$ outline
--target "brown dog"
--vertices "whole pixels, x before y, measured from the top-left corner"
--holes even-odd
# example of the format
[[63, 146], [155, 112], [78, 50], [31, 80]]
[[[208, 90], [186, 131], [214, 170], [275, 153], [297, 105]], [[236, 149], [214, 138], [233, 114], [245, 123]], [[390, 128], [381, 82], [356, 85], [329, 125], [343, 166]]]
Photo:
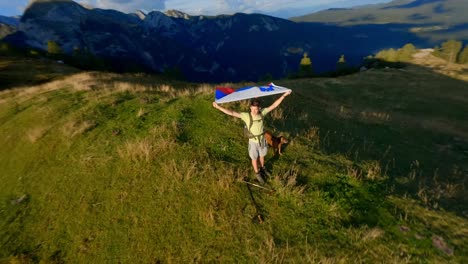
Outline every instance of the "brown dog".
[[279, 153], [277, 154], [282, 155], [281, 151], [281, 147], [283, 143], [284, 144], [288, 143], [288, 141], [285, 137], [281, 136], [277, 137], [273, 135], [270, 131], [265, 131], [264, 136], [267, 143], [270, 146], [274, 149], [274, 154]]

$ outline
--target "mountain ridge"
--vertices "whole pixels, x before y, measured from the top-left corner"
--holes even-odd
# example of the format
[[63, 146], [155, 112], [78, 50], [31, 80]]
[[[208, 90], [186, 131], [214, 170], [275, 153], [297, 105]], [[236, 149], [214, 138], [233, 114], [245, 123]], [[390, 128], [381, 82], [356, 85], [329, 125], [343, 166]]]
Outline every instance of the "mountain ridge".
[[97, 56], [111, 60], [117, 71], [125, 71], [127, 65], [137, 64], [152, 72], [179, 71], [189, 80], [216, 82], [225, 81], [258, 80], [267, 76], [281, 78], [298, 70], [303, 53], [307, 52], [312, 60], [315, 71], [320, 72], [335, 70], [337, 60], [343, 53], [350, 65], [359, 65], [364, 57], [385, 48], [402, 46], [410, 42], [419, 47], [432, 47], [438, 43], [411, 32], [411, 28], [417, 28], [419, 24], [407, 25], [393, 23], [382, 25], [377, 24], [346, 26], [348, 27], [320, 23], [298, 23], [288, 20], [265, 15], [237, 13], [233, 15], [207, 16], [192, 16], [176, 10], [165, 12], [153, 11], [147, 14], [125, 14], [114, 10], [88, 9], [69, 1], [35, 2], [27, 9], [21, 19], [18, 32], [7, 37], [7, 41], [16, 45], [47, 50], [47, 41], [55, 41], [66, 54], [73, 54], [74, 50], [86, 50]]
[[3, 16], [0, 15], [0, 23], [8, 25], [13, 27], [17, 27], [18, 26], [20, 21], [20, 17], [14, 16], [15, 17]]
[[[388, 3], [369, 5], [343, 10], [326, 10], [303, 16], [291, 18], [292, 21], [299, 22], [321, 22], [346, 26], [364, 24], [382, 24], [398, 22], [404, 24], [420, 24], [409, 29], [424, 37], [428, 37], [438, 41], [446, 40], [451, 38], [462, 39], [468, 39], [468, 17], [464, 14], [468, 8], [468, 2], [461, 0], [453, 0], [449, 1], [443, 0], [396, 0]], [[424, 32], [421, 31], [420, 28], [424, 28]]]

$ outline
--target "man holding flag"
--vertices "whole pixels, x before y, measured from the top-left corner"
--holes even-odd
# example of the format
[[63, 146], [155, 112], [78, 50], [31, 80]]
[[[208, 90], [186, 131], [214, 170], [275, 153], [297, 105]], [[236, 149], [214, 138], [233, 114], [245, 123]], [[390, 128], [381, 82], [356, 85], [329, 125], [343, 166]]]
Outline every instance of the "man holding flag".
[[[264, 130], [263, 117], [281, 104], [285, 97], [291, 94], [292, 91], [288, 89], [286, 92], [271, 105], [269, 107], [262, 109], [260, 105], [260, 101], [257, 99], [252, 99], [250, 106], [250, 112], [243, 112], [239, 113], [219, 106], [217, 102], [213, 102], [213, 107], [228, 115], [238, 118], [240, 118], [244, 121], [249, 133], [250, 131], [248, 150], [249, 154], [255, 174], [257, 180], [263, 185], [265, 181], [262, 175], [265, 173], [264, 162], [264, 158], [267, 153], [267, 145], [263, 136]], [[260, 162], [260, 169], [259, 165]]]

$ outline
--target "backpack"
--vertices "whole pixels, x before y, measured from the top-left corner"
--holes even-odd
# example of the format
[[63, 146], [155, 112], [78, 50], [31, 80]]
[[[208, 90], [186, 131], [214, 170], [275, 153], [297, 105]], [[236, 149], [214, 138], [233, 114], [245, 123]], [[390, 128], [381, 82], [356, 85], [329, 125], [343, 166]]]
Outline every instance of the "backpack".
[[[251, 128], [253, 124], [253, 118], [251, 112], [249, 112], [249, 123], [248, 127], [246, 122], [244, 125], [244, 136], [248, 138], [254, 138], [263, 135], [263, 133], [259, 135], [253, 135], [250, 131]], [[260, 112], [261, 119], [260, 119], [263, 123], [263, 114]]]

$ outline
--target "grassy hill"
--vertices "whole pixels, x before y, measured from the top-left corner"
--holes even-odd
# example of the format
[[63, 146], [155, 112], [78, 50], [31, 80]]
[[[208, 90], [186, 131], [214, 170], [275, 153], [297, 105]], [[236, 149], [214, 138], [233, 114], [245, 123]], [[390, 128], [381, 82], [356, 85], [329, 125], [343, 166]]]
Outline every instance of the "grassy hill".
[[395, 0], [388, 3], [369, 5], [362, 6], [350, 9], [330, 9], [298, 17], [291, 18], [292, 21], [299, 22], [313, 22], [330, 23], [348, 26], [353, 25], [398, 23], [411, 25], [410, 31], [426, 38], [430, 38], [436, 41], [444, 41], [448, 39], [468, 39], [466, 31], [468, 22], [464, 11], [468, 8], [468, 3], [463, 0], [452, 0], [448, 1], [440, 0]]
[[[215, 85], [176, 82], [153, 76], [64, 71], [46, 83], [24, 87], [11, 85], [0, 94], [0, 262], [23, 263], [98, 263], [277, 262], [370, 263], [381, 262], [418, 263], [465, 262], [468, 258], [468, 215], [466, 181], [468, 173], [468, 125], [466, 118], [468, 91], [466, 82], [417, 65], [401, 69], [372, 70], [339, 78], [322, 78], [274, 81], [295, 91], [282, 105], [267, 117], [268, 128], [291, 139], [282, 157], [267, 156], [267, 167], [271, 173], [267, 185], [273, 192], [245, 185], [242, 180], [253, 180], [241, 122], [214, 110], [211, 105]], [[231, 109], [246, 110], [248, 104], [241, 102], [228, 105]], [[42, 61], [30, 62], [40, 70]], [[237, 88], [248, 84], [239, 83], [230, 85]], [[266, 105], [275, 98], [265, 98]]]

